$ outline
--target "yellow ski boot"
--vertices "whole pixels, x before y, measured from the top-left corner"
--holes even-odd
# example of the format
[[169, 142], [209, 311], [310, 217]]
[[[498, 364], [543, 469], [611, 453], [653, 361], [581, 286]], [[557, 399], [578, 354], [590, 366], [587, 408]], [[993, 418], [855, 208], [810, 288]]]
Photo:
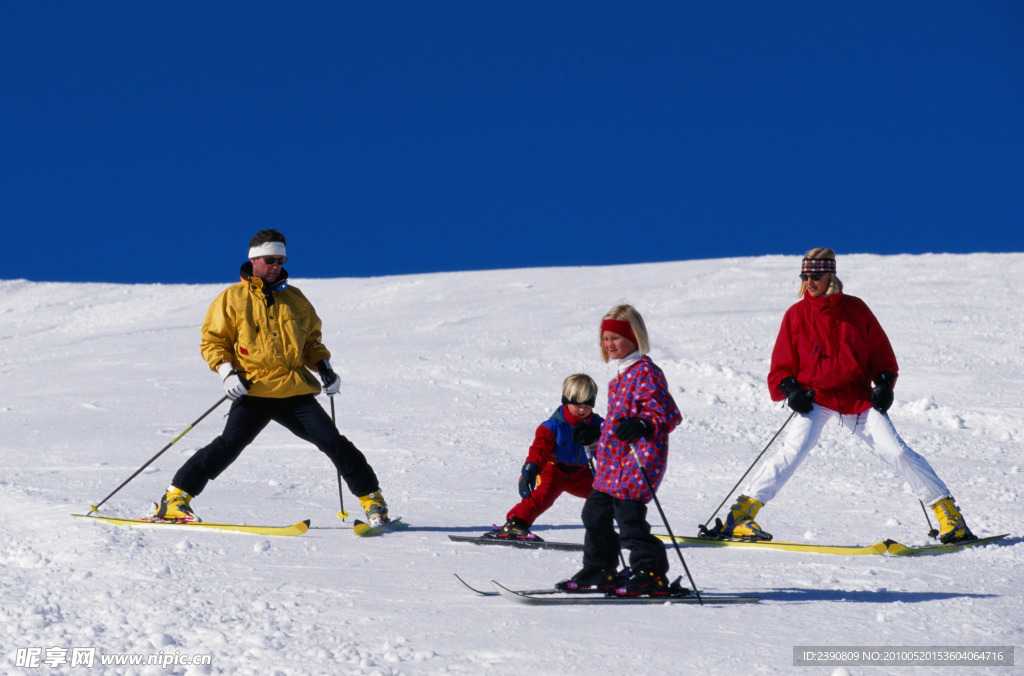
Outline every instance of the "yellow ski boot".
[[387, 505], [379, 490], [363, 496], [358, 497], [361, 506], [365, 513], [369, 527], [376, 528], [382, 526], [390, 522], [388, 515]]
[[977, 539], [967, 526], [963, 517], [956, 505], [954, 500], [951, 496], [945, 498], [934, 504], [932, 508], [939, 523], [939, 539], [941, 543], [946, 544], [972, 540]]
[[194, 513], [190, 505], [191, 500], [193, 496], [170, 484], [165, 495], [156, 509], [154, 516], [156, 520], [183, 522], [198, 522], [202, 521]]
[[773, 536], [761, 529], [754, 519], [763, 504], [759, 501], [741, 494], [734, 505], [730, 508], [730, 512], [718, 535], [722, 537], [755, 540], [771, 540]]

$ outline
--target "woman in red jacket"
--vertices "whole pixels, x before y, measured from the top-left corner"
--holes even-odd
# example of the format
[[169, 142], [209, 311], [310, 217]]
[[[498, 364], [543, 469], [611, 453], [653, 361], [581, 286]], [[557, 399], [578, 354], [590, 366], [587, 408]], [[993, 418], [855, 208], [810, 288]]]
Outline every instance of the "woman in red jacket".
[[835, 253], [830, 249], [818, 248], [807, 252], [802, 262], [800, 294], [803, 298], [786, 311], [773, 352], [768, 382], [773, 401], [785, 400], [796, 413], [781, 444], [772, 456], [766, 456], [733, 506], [721, 534], [725, 536], [769, 540], [773, 537], [761, 529], [754, 519], [759, 509], [777, 494], [817, 442], [826, 423], [835, 418], [891, 464], [923, 503], [931, 505], [940, 525], [940, 541], [946, 543], [974, 539], [945, 484], [941, 481], [925, 458], [910, 449], [895, 430], [886, 412], [893, 403], [893, 389], [898, 373], [898, 365], [889, 340], [874, 315], [861, 299], [843, 294], [841, 281], [836, 276]]

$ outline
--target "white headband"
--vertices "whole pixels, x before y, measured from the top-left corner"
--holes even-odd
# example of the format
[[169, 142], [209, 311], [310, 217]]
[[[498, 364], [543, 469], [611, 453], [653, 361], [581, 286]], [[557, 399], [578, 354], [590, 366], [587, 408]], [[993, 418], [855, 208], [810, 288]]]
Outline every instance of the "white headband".
[[258, 246], [249, 248], [249, 253], [248, 257], [251, 259], [263, 256], [286, 256], [286, 251], [285, 242], [273, 241], [266, 242]]

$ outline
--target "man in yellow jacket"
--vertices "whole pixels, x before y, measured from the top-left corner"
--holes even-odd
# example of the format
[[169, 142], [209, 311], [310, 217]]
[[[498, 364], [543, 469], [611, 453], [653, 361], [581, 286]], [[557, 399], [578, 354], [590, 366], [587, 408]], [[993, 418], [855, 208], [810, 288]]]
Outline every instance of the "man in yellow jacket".
[[199, 521], [189, 502], [202, 492], [209, 480], [217, 478], [272, 420], [279, 423], [299, 437], [312, 443], [329, 457], [348, 486], [359, 499], [371, 526], [384, 525], [389, 519], [377, 477], [361, 451], [337, 431], [335, 424], [315, 398], [322, 389], [310, 369], [315, 368], [323, 381], [325, 393], [332, 397], [340, 390], [340, 379], [329, 364], [330, 353], [322, 343], [321, 320], [302, 292], [288, 284], [288, 275], [282, 266], [287, 261], [285, 236], [276, 230], [268, 229], [259, 231], [250, 241], [249, 260], [241, 266], [240, 282], [224, 290], [210, 306], [202, 326], [201, 354], [212, 369], [220, 374], [225, 393], [233, 402], [222, 434], [190, 457], [175, 475], [154, 515], [158, 519], [178, 521]]

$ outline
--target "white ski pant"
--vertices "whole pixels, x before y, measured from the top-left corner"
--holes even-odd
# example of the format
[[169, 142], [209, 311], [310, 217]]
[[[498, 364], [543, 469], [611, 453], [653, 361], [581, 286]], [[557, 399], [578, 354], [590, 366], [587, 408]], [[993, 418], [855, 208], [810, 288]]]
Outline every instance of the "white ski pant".
[[926, 459], [908, 447], [896, 431], [888, 417], [873, 409], [861, 414], [842, 415], [830, 409], [814, 405], [810, 414], [796, 414], [790, 421], [781, 443], [773, 454], [765, 456], [754, 472], [743, 494], [764, 503], [770, 501], [791, 477], [817, 442], [825, 425], [836, 417], [840, 417], [842, 426], [853, 433], [893, 466], [921, 501], [929, 506], [950, 495], [946, 486], [936, 474]]

